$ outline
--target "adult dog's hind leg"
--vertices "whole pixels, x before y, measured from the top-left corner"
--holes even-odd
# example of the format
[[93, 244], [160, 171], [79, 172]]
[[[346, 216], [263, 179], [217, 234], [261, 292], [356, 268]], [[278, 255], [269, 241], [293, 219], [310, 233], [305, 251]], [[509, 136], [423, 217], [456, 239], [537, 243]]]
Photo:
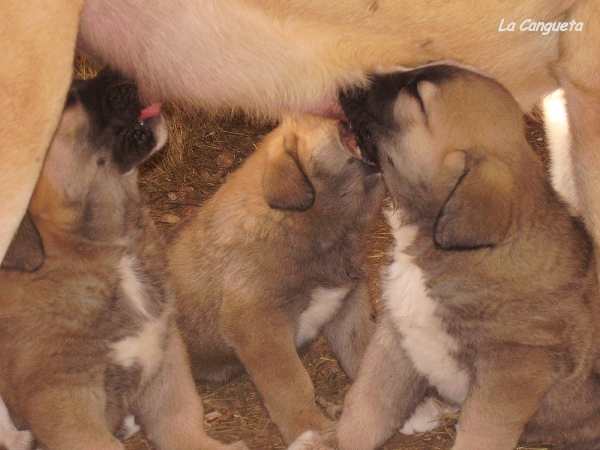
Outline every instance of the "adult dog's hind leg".
[[363, 358], [357, 378], [346, 396], [344, 409], [336, 429], [340, 447], [345, 450], [368, 450], [377, 448], [392, 436], [412, 414], [425, 397], [428, 385], [427, 380], [416, 371], [401, 345], [396, 331], [390, 320], [384, 314], [377, 325], [372, 339]]
[[372, 312], [372, 307], [370, 302], [366, 283], [361, 282], [348, 294], [336, 316], [324, 327], [323, 334], [327, 341], [333, 354], [337, 359], [348, 377], [352, 380], [356, 379], [361, 361], [373, 334], [375, 325], [371, 316]]
[[159, 373], [152, 382], [142, 393], [136, 404], [135, 412], [142, 428], [157, 450], [247, 450], [246, 446], [242, 441], [231, 444], [223, 444], [209, 437], [204, 430], [204, 417], [202, 401], [196, 389], [191, 373], [189, 360], [177, 327], [172, 327], [167, 347], [165, 351], [165, 359]]

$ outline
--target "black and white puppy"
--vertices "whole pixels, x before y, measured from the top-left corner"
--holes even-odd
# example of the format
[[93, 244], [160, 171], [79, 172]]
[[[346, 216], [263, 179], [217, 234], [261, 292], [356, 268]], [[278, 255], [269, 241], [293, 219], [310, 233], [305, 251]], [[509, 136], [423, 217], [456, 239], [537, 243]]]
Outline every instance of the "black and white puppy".
[[574, 450], [600, 448], [600, 366], [600, 299], [592, 241], [580, 221], [572, 217], [551, 187], [541, 163], [526, 141], [521, 110], [508, 92], [492, 79], [464, 68], [445, 64], [433, 64], [410, 71], [373, 77], [371, 88], [342, 96], [342, 102], [364, 153], [379, 164], [393, 202], [387, 213], [395, 241], [391, 253], [393, 261], [383, 274], [383, 311], [335, 432], [326, 437], [306, 432], [291, 449], [335, 448], [365, 450], [380, 447], [423, 403], [432, 389], [448, 402], [462, 407], [454, 450], [513, 449], [519, 442]]
[[[142, 109], [135, 86], [111, 70], [105, 70], [92, 80], [74, 82], [23, 225], [5, 258], [0, 276], [0, 393], [18, 430], [30, 430], [40, 446], [46, 450], [123, 450], [123, 445], [115, 436], [127, 415], [133, 414], [156, 449], [203, 450], [246, 449], [242, 443], [224, 445], [208, 437], [203, 430], [203, 407], [194, 385], [185, 348], [175, 323], [166, 257], [161, 237], [152, 225], [137, 187], [137, 166], [166, 143], [167, 131], [158, 104]], [[6, 444], [10, 450], [27, 444], [14, 441]], [[28, 438], [27, 434], [13, 434], [9, 438]]]

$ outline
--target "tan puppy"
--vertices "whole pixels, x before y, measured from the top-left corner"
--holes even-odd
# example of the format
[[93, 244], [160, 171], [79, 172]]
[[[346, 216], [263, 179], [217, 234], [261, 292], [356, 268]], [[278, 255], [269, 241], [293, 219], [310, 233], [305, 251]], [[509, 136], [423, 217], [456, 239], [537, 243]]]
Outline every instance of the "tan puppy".
[[[74, 84], [30, 205], [30, 213], [8, 252], [0, 275], [0, 393], [18, 429], [30, 429], [43, 449], [117, 450], [125, 448], [114, 436], [127, 414], [133, 414], [157, 449], [204, 450], [245, 449], [244, 444], [223, 445], [209, 438], [203, 431], [203, 409], [192, 378], [184, 346], [175, 323], [166, 259], [161, 239], [150, 221], [137, 189], [137, 166], [166, 142], [166, 127], [157, 107], [142, 110], [135, 86], [113, 72], [105, 70], [95, 79]], [[4, 443], [12, 449], [20, 443]]]
[[[435, 64], [413, 71], [374, 78], [372, 89], [344, 97], [343, 104], [365, 153], [377, 160], [394, 203], [388, 214], [395, 239], [391, 264], [384, 273], [384, 309], [354, 385], [347, 396], [344, 410], [336, 429], [340, 449], [375, 450], [401, 426], [424, 400], [429, 389], [434, 388], [442, 398], [462, 407], [454, 449], [514, 449], [519, 441], [531, 445], [551, 445], [570, 450], [599, 448], [600, 379], [598, 360], [600, 353], [600, 299], [592, 241], [579, 220], [572, 218], [549, 184], [544, 169], [525, 139], [522, 113], [510, 94], [493, 80], [460, 68]], [[315, 449], [320, 437], [308, 432], [292, 449]]]
[[[581, 197], [582, 210], [596, 240], [600, 243], [600, 159], [597, 152], [600, 147], [600, 59], [596, 57], [600, 44], [600, 3], [589, 0], [511, 0], [491, 3], [474, 0], [436, 1], [424, 4], [410, 0], [345, 0], [341, 3], [328, 0], [156, 0], [151, 4], [129, 0], [88, 0], [81, 17], [79, 48], [127, 73], [141, 84], [147, 100], [170, 100], [216, 110], [239, 108], [255, 113], [275, 115], [288, 111], [336, 112], [338, 88], [364, 83], [366, 72], [398, 65], [413, 67], [434, 60], [451, 58], [485, 71], [506, 86], [523, 108], [529, 108], [541, 95], [560, 86], [565, 89], [574, 140], [572, 150], [575, 161], [576, 187]], [[66, 61], [72, 54], [75, 29], [81, 0], [61, 0], [52, 3], [54, 10], [47, 13], [35, 3], [12, 0], [0, 18], [0, 41], [4, 58], [0, 73], [10, 77], [0, 95], [0, 106], [5, 115], [0, 125], [15, 124], [10, 133], [0, 129], [4, 165], [0, 166], [1, 193], [0, 216], [0, 256], [4, 253], [22, 215], [39, 171], [39, 157], [49, 141], [67, 85]], [[556, 30], [567, 23], [565, 31], [529, 31], [532, 24], [554, 25]], [[7, 11], [18, 13], [24, 20], [15, 20]], [[34, 19], [44, 18], [41, 25], [30, 22]]]
[[285, 122], [269, 135], [256, 151], [189, 223], [184, 225], [168, 251], [179, 311], [178, 322], [191, 359], [194, 373], [197, 378], [222, 381], [246, 369], [257, 388], [272, 419], [287, 443], [309, 428], [322, 428], [330, 425], [316, 405], [312, 383], [298, 356], [297, 350], [309, 346], [321, 330], [347, 374], [354, 379], [373, 328], [363, 270], [366, 230], [378, 207], [382, 191], [381, 176], [374, 167], [360, 160], [352, 137], [338, 121], [307, 115]]

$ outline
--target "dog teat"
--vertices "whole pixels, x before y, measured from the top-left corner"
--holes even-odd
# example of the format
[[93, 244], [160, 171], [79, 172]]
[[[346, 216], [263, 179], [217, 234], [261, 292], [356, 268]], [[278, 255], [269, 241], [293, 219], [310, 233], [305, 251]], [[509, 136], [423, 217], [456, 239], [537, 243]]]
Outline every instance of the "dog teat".
[[141, 123], [150, 118], [158, 116], [161, 112], [162, 107], [162, 103], [158, 102], [150, 105], [143, 109], [140, 114], [138, 119]]

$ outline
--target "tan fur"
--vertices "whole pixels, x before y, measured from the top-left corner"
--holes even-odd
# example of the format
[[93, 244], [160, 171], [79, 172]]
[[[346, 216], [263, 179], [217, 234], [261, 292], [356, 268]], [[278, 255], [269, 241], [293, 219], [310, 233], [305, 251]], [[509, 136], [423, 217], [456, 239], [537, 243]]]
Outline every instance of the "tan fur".
[[348, 134], [340, 129], [337, 121], [306, 115], [285, 122], [264, 139], [256, 151], [228, 180], [191, 221], [183, 225], [170, 247], [169, 256], [179, 313], [178, 322], [189, 351], [194, 373], [198, 378], [222, 381], [245, 368], [258, 390], [272, 419], [287, 443], [309, 428], [321, 429], [331, 425], [316, 406], [312, 383], [298, 356], [297, 348], [306, 348], [322, 330], [332, 350], [349, 376], [354, 377], [373, 328], [363, 272], [365, 232], [378, 206], [382, 188], [379, 172], [353, 156], [340, 141]]
[[592, 241], [580, 221], [569, 215], [567, 206], [558, 199], [536, 154], [527, 146], [520, 108], [505, 89], [490, 79], [456, 67], [435, 65], [395, 77], [375, 79], [372, 90], [351, 95], [342, 102], [360, 139], [368, 135], [396, 208], [388, 213], [395, 240], [392, 263], [383, 274], [384, 310], [336, 428], [336, 436], [307, 434], [289, 449], [314, 449], [327, 440], [340, 449], [367, 450], [381, 446], [411, 415], [433, 387], [446, 401], [462, 406], [453, 450], [511, 450], [519, 443], [572, 450], [597, 448], [600, 442], [597, 418], [600, 410], [597, 362], [600, 355], [600, 299]]
[[34, 1], [24, 4], [18, 0], [7, 0], [3, 4], [0, 16], [0, 51], [3, 61], [0, 67], [0, 85], [4, 86], [0, 95], [0, 109], [3, 113], [0, 122], [0, 157], [5, 164], [0, 165], [0, 190], [2, 197], [0, 204], [0, 254], [2, 258], [22, 218], [40, 172], [44, 157], [57, 126], [71, 78], [73, 56], [80, 12], [84, 2], [80, 0], [62, 0], [58, 2]]
[[[17, 428], [30, 430], [44, 450], [123, 450], [123, 445], [115, 436], [127, 414], [133, 414], [157, 449], [240, 450], [247, 448], [243, 443], [224, 445], [210, 438], [203, 431], [203, 408], [194, 384], [184, 346], [175, 322], [163, 241], [151, 222], [139, 196], [136, 166], [123, 173], [115, 156], [120, 149], [108, 144], [113, 129], [99, 128], [90, 105], [83, 102], [83, 92], [95, 80], [73, 86], [71, 93], [76, 99], [66, 107], [32, 198], [27, 219], [8, 255], [9, 269], [0, 269], [0, 393]], [[135, 110], [128, 125], [137, 127], [138, 144], [143, 136], [153, 136], [146, 147], [129, 148], [137, 165], [166, 142], [166, 128], [162, 117], [152, 117], [140, 126]], [[105, 84], [95, 92], [98, 106], [111, 85]], [[43, 246], [41, 267], [37, 245]], [[123, 119], [121, 115], [120, 131], [126, 133]], [[29, 265], [28, 258], [33, 254], [35, 264]], [[124, 80], [116, 85], [123, 90]]]
[[[218, 111], [237, 109], [272, 116], [288, 111], [309, 111], [325, 114], [336, 110], [337, 89], [364, 83], [366, 72], [397, 65], [416, 66], [428, 61], [449, 58], [477, 67], [505, 85], [523, 108], [528, 109], [542, 95], [559, 86], [565, 87], [574, 140], [573, 150], [577, 189], [580, 195], [584, 217], [596, 241], [600, 242], [600, 193], [596, 180], [600, 178], [599, 84], [597, 50], [600, 46], [600, 6], [593, 0], [514, 0], [490, 3], [474, 0], [434, 1], [423, 4], [409, 0], [345, 0], [342, 4], [325, 0], [208, 0], [202, 1], [162, 0], [149, 7], [132, 1], [114, 0], [89, 0], [82, 12], [78, 48], [138, 79], [148, 100], [166, 99]], [[14, 0], [6, 9], [24, 17], [35, 17], [40, 23], [21, 22], [4, 13], [0, 34], [4, 56], [3, 71], [15, 81], [2, 91], [2, 105], [10, 128], [0, 133], [5, 164], [0, 169], [3, 197], [0, 207], [0, 256], [5, 251], [17, 227], [38, 174], [44, 147], [48, 144], [68, 82], [68, 64], [71, 59], [80, 1], [61, 0], [52, 13], [41, 14], [44, 8]], [[573, 20], [584, 23], [583, 31], [553, 32], [547, 35], [517, 30], [524, 19], [544, 22]], [[515, 32], [498, 32], [501, 20], [518, 24]]]

